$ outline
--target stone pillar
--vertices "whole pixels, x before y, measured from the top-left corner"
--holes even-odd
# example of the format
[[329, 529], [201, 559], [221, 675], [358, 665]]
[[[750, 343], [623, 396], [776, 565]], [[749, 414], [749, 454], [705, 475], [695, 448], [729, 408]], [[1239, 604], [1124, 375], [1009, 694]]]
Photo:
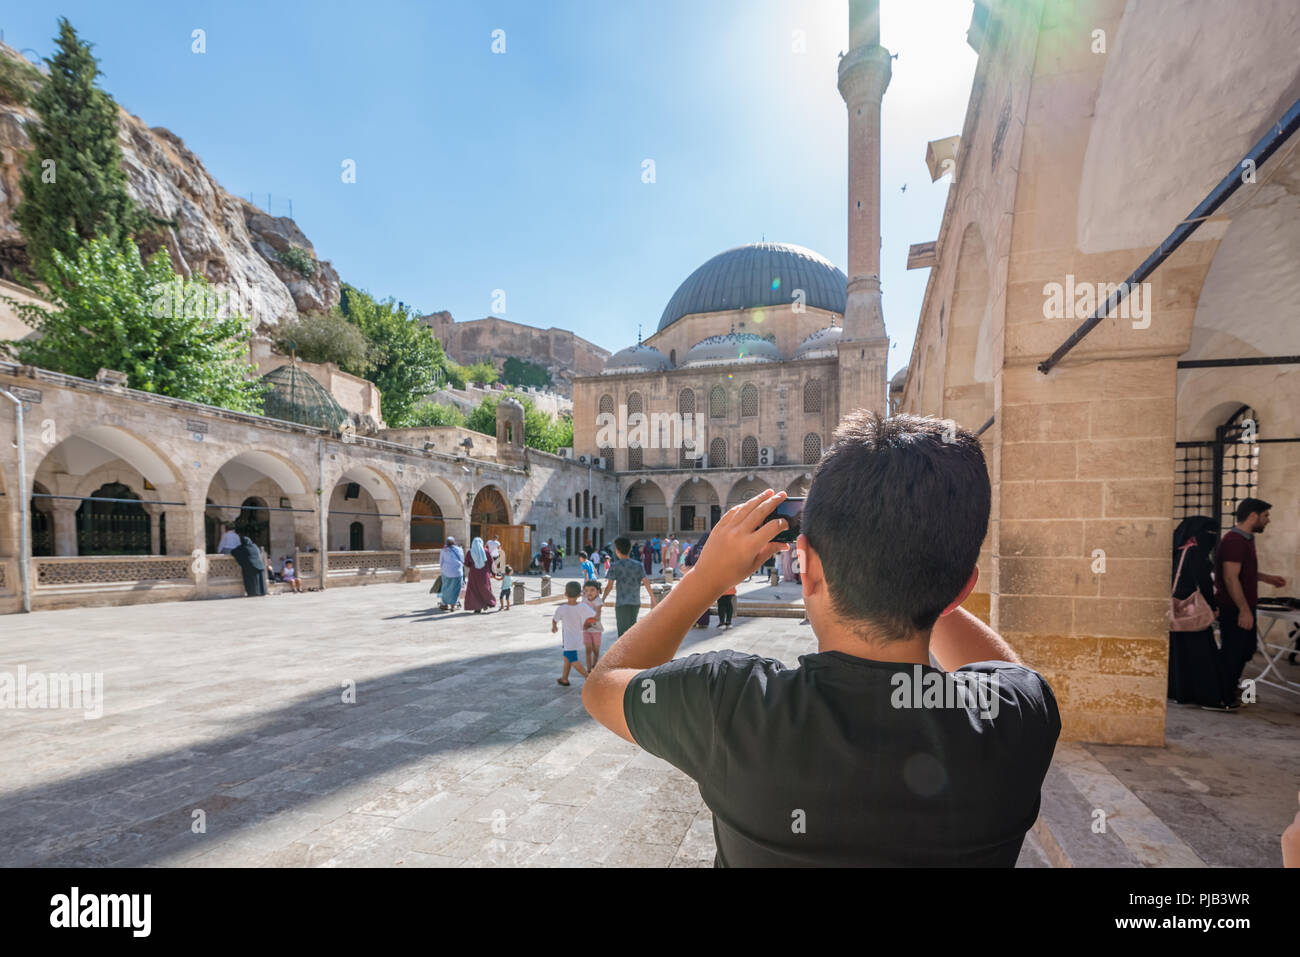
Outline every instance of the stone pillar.
[[1163, 745], [1167, 670], [1169, 593], [1174, 471], [1175, 356], [1122, 358], [1060, 366], [1047, 377], [1030, 364], [1006, 365], [1000, 375], [1000, 399], [993, 439], [995, 460], [993, 623], [1027, 662], [1050, 681], [1063, 714], [1062, 739], [1138, 745]]
[[141, 507], [149, 517], [150, 523], [150, 554], [155, 555], [161, 554], [160, 546], [161, 542], [159, 523], [160, 516], [164, 513], [164, 507], [153, 503], [144, 502]]
[[82, 502], [63, 499], [50, 499], [53, 524], [54, 552], [55, 556], [74, 556], [78, 554], [77, 540], [76, 513]]

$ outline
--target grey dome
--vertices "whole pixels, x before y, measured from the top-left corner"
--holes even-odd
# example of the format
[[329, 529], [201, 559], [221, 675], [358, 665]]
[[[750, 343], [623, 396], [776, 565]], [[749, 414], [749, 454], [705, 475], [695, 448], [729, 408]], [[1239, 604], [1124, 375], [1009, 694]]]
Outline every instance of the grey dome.
[[843, 332], [843, 326], [832, 325], [819, 330], [808, 336], [795, 351], [794, 358], [799, 359], [832, 357], [838, 355], [838, 344]]
[[714, 256], [693, 272], [678, 288], [669, 301], [657, 326], [660, 332], [685, 315], [762, 307], [789, 306], [795, 289], [804, 290], [806, 305], [842, 315], [846, 310], [847, 278], [835, 265], [814, 251], [797, 245], [762, 242], [737, 247]]
[[663, 371], [672, 368], [668, 358], [655, 348], [644, 344], [638, 344], [616, 352], [606, 361], [602, 374], [620, 374]]
[[750, 333], [731, 333], [706, 338], [692, 346], [681, 364], [682, 368], [716, 365], [781, 361], [782, 357], [776, 345], [769, 339]]
[[908, 368], [905, 367], [901, 369], [891, 378], [889, 387], [890, 391], [901, 390], [905, 384], [907, 378]]

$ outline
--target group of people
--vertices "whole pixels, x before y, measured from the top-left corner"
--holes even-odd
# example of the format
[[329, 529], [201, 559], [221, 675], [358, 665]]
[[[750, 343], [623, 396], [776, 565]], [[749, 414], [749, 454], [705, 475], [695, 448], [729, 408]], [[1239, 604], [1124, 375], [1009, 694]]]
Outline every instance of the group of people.
[[[1204, 616], [1204, 629], [1170, 631], [1168, 696], [1181, 704], [1199, 705], [1207, 710], [1234, 711], [1243, 706], [1240, 684], [1244, 668], [1255, 653], [1259, 582], [1282, 588], [1287, 579], [1259, 571], [1254, 540], [1270, 523], [1270, 503], [1254, 498], [1242, 499], [1234, 514], [1235, 524], [1220, 539], [1212, 517], [1195, 516], [1184, 519], [1174, 532], [1173, 598], [1184, 602], [1198, 593], [1211, 614]], [[1218, 617], [1219, 641], [1215, 641], [1212, 619]]]
[[479, 536], [472, 540], [468, 554], [457, 544], [454, 536], [448, 536], [441, 550], [440, 561], [440, 579], [431, 590], [439, 593], [439, 611], [450, 611], [460, 607], [461, 592], [464, 588], [464, 609], [479, 614], [485, 610], [498, 607], [492, 584], [494, 580], [500, 582], [499, 592], [500, 610], [510, 610], [513, 585], [513, 568], [505, 563], [500, 541], [493, 537], [486, 542]]
[[[241, 535], [230, 522], [222, 525], [223, 533], [218, 545], [218, 554], [229, 554], [240, 567], [246, 597], [258, 597], [267, 595], [267, 580], [268, 570], [267, 559], [261, 548], [247, 535]], [[302, 593], [303, 587], [292, 556], [285, 556], [282, 561], [277, 580], [290, 585], [291, 592]]]

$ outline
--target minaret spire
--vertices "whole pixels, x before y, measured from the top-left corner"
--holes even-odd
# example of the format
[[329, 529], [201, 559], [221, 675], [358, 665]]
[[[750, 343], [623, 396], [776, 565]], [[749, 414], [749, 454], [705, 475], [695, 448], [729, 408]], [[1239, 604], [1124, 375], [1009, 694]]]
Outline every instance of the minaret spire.
[[847, 301], [840, 344], [840, 414], [861, 407], [884, 412], [887, 400], [886, 363], [888, 340], [884, 324], [880, 287], [880, 126], [881, 100], [891, 78], [890, 53], [880, 45], [879, 0], [850, 0], [850, 50], [839, 61], [838, 87], [846, 103], [849, 127], [848, 174], [848, 270]]

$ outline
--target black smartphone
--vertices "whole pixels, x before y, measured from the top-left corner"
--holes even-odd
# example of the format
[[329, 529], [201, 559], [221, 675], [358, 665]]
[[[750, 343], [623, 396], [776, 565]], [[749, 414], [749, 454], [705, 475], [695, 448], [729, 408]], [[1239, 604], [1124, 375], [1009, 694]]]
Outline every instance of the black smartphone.
[[801, 533], [801, 515], [807, 498], [799, 498], [788, 498], [779, 504], [769, 519], [784, 518], [788, 521], [788, 528], [778, 533], [771, 541], [776, 542], [794, 542]]

